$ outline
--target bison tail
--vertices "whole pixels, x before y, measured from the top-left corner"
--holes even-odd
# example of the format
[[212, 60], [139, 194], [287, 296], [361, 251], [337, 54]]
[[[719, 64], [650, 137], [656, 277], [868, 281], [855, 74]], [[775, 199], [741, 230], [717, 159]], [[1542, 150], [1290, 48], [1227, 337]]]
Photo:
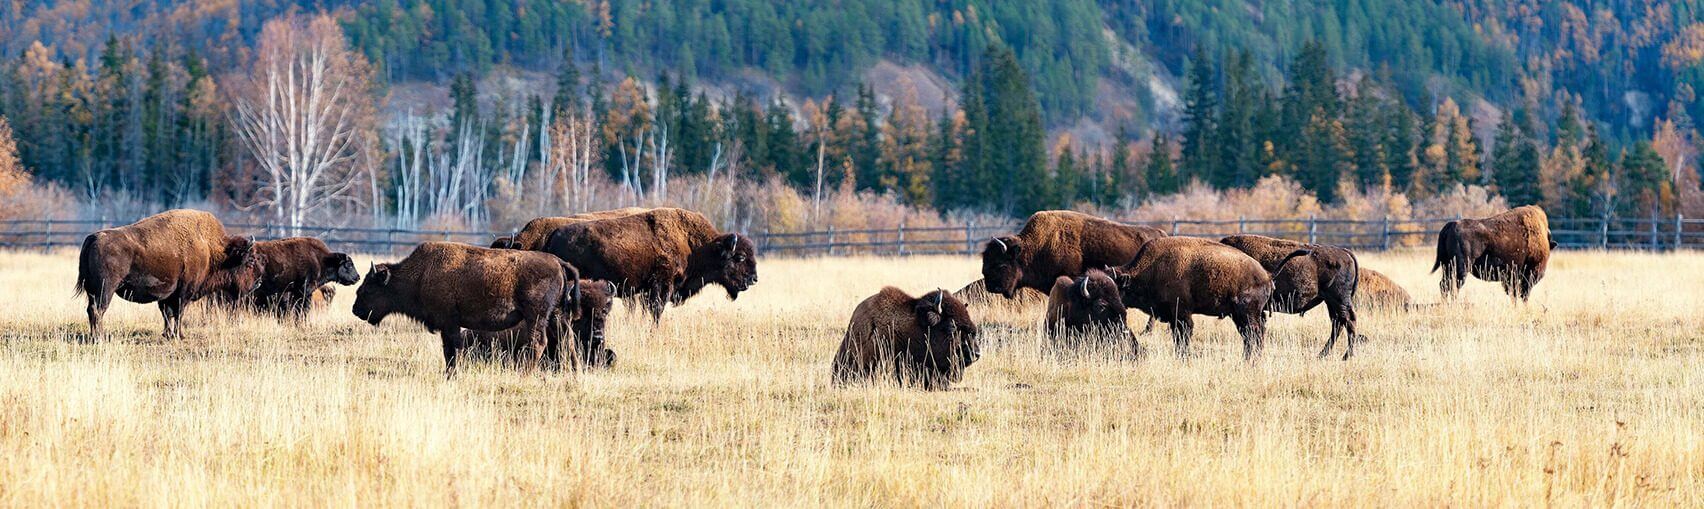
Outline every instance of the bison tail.
[[1439, 269], [1448, 266], [1453, 263], [1456, 257], [1460, 255], [1458, 248], [1460, 239], [1459, 222], [1451, 221], [1440, 230], [1436, 247], [1435, 261], [1430, 272], [1436, 273]]
[[83, 242], [79, 256], [78, 274], [74, 290], [74, 295], [79, 296], [85, 295], [98, 296], [103, 295], [101, 286], [105, 279], [100, 273], [102, 257], [100, 252], [97, 234], [89, 234]]
[[563, 310], [572, 316], [581, 300], [581, 290], [578, 270], [566, 261], [558, 259], [560, 265], [563, 271], [564, 282], [568, 284], [563, 293], [561, 305]]
[[1282, 271], [1284, 266], [1291, 260], [1298, 257], [1310, 255], [1313, 253], [1312, 249], [1304, 248], [1302, 249], [1297, 249], [1286, 256], [1274, 269], [1271, 273], [1276, 274]]

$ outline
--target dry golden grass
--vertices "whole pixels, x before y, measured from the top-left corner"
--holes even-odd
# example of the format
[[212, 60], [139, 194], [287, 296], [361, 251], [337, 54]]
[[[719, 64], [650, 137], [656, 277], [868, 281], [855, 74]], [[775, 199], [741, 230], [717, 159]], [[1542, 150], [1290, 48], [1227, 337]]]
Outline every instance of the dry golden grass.
[[[184, 341], [162, 342], [155, 308], [119, 302], [109, 314], [115, 338], [84, 344], [82, 302], [72, 297], [75, 253], [0, 255], [0, 506], [366, 505], [831, 506], [1242, 505], [1265, 506], [1699, 506], [1704, 503], [1704, 317], [1704, 256], [1697, 254], [1562, 253], [1528, 306], [1511, 305], [1492, 283], [1471, 282], [1462, 302], [1405, 312], [1364, 312], [1361, 323], [1371, 339], [1351, 362], [1313, 359], [1328, 329], [1324, 312], [1274, 316], [1265, 360], [1246, 367], [1229, 321], [1203, 321], [1198, 329], [1196, 360], [1173, 359], [1163, 330], [1141, 340], [1161, 354], [1130, 361], [1116, 351], [1060, 357], [1041, 347], [1037, 308], [1015, 312], [974, 308], [990, 342], [958, 391], [929, 393], [882, 386], [839, 390], [828, 387], [828, 364], [854, 304], [887, 283], [915, 292], [960, 286], [978, 276], [974, 259], [949, 257], [762, 260], [763, 283], [734, 303], [714, 289], [667, 313], [659, 329], [619, 307], [609, 337], [622, 358], [613, 371], [584, 374], [525, 374], [479, 362], [445, 382], [436, 338], [399, 319], [373, 329], [347, 313], [354, 291], [297, 328], [259, 317], [222, 318], [192, 309]], [[1438, 300], [1427, 252], [1363, 255], [1363, 264], [1388, 273], [1424, 303]]]

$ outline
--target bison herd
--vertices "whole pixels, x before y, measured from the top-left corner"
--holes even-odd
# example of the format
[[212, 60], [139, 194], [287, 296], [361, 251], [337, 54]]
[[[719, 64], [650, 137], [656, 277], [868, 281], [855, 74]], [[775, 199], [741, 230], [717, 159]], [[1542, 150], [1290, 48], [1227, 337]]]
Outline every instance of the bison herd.
[[[391, 315], [405, 316], [441, 336], [446, 376], [453, 376], [462, 350], [502, 353], [524, 366], [580, 369], [612, 366], [617, 354], [605, 344], [605, 324], [613, 299], [622, 298], [659, 322], [664, 309], [716, 284], [733, 300], [758, 281], [755, 243], [741, 234], [719, 232], [702, 214], [677, 208], [628, 208], [530, 220], [521, 230], [486, 247], [450, 242], [424, 242], [400, 262], [375, 264], [361, 277], [348, 254], [333, 252], [319, 239], [304, 237], [259, 241], [229, 235], [216, 217], [202, 211], [174, 210], [86, 236], [80, 252], [76, 291], [86, 296], [91, 337], [101, 334], [101, 318], [114, 295], [136, 303], [159, 303], [166, 338], [180, 338], [184, 305], [209, 295], [223, 305], [252, 307], [295, 319], [330, 301], [336, 287], [359, 284], [352, 313], [375, 326]], [[1409, 295], [1382, 273], [1362, 267], [1348, 248], [1239, 234], [1219, 239], [1171, 236], [1156, 228], [1128, 225], [1072, 211], [1044, 211], [1032, 215], [1017, 235], [989, 239], [982, 253], [982, 279], [953, 294], [941, 289], [916, 297], [889, 286], [857, 305], [831, 366], [834, 385], [880, 379], [935, 389], [954, 384], [981, 354], [978, 329], [966, 302], [1045, 297], [1044, 331], [1057, 347], [1095, 335], [1129, 342], [1132, 353], [1144, 353], [1126, 318], [1132, 309], [1150, 317], [1144, 334], [1158, 322], [1169, 326], [1176, 355], [1187, 358], [1196, 315], [1231, 319], [1242, 339], [1245, 361], [1261, 356], [1269, 313], [1301, 314], [1323, 304], [1333, 329], [1319, 357], [1331, 355], [1340, 336], [1345, 340], [1343, 360], [1352, 357], [1358, 340], [1356, 306], [1408, 307]], [[1439, 288], [1452, 299], [1467, 275], [1500, 283], [1511, 297], [1525, 300], [1544, 273], [1553, 243], [1543, 210], [1528, 205], [1489, 218], [1452, 221], [1440, 230], [1433, 271], [1444, 270]]]

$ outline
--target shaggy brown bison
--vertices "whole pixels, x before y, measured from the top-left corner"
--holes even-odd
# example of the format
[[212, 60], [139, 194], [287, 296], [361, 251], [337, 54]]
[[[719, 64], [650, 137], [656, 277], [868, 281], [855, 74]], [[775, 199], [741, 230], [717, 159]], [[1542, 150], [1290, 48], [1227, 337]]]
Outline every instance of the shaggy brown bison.
[[254, 242], [254, 250], [265, 259], [264, 271], [259, 288], [253, 293], [251, 299], [258, 307], [275, 311], [280, 315], [301, 316], [309, 310], [312, 294], [329, 283], [349, 286], [359, 282], [360, 276], [349, 254], [332, 252], [321, 239], [305, 237], [294, 237], [275, 240]]
[[202, 211], [178, 209], [164, 212], [125, 226], [102, 230], [86, 236], [80, 252], [76, 292], [88, 296], [87, 313], [92, 338], [101, 334], [100, 320], [115, 294], [123, 299], [142, 304], [157, 302], [164, 320], [164, 337], [181, 338], [181, 316], [184, 305], [226, 288], [240, 295], [252, 292], [259, 283], [263, 261], [247, 238], [227, 236], [224, 227], [212, 214]]
[[1103, 271], [1091, 268], [1083, 276], [1075, 278], [1064, 276], [1057, 278], [1049, 294], [1045, 323], [1048, 336], [1057, 342], [1067, 337], [1104, 332], [1109, 332], [1116, 336], [1128, 336], [1134, 348], [1137, 343], [1134, 333], [1126, 326], [1127, 309], [1121, 298], [1115, 281]]
[[832, 382], [837, 386], [890, 378], [903, 385], [920, 385], [931, 390], [942, 389], [961, 380], [963, 371], [980, 357], [976, 326], [963, 303], [943, 290], [936, 290], [916, 299], [895, 287], [885, 287], [878, 293], [864, 300], [855, 308], [845, 336], [833, 361]]
[[1357, 339], [1357, 318], [1354, 299], [1359, 283], [1359, 264], [1353, 253], [1341, 247], [1319, 244], [1311, 244], [1257, 235], [1235, 235], [1224, 237], [1220, 242], [1242, 251], [1260, 263], [1273, 278], [1274, 292], [1267, 306], [1270, 311], [1302, 315], [1324, 302], [1333, 329], [1319, 357], [1323, 358], [1331, 353], [1340, 334], [1347, 332], [1346, 347], [1343, 360], [1352, 357]]
[[982, 254], [982, 272], [987, 290], [1010, 298], [1014, 298], [1021, 287], [1045, 293], [1049, 291], [1058, 276], [1079, 276], [1087, 269], [1121, 266], [1129, 262], [1146, 242], [1166, 236], [1165, 232], [1153, 227], [1127, 225], [1072, 211], [1043, 211], [1032, 214], [1018, 235], [995, 238], [988, 242]]
[[1485, 219], [1464, 219], [1447, 223], [1439, 232], [1433, 273], [1443, 268], [1440, 290], [1446, 299], [1453, 298], [1469, 273], [1482, 280], [1500, 282], [1511, 298], [1528, 299], [1532, 288], [1544, 275], [1550, 253], [1556, 244], [1551, 238], [1546, 214], [1539, 206], [1521, 206]]
[[[605, 336], [606, 322], [613, 303], [614, 285], [604, 281], [583, 279], [579, 281], [580, 295], [576, 310], [567, 326], [574, 334], [575, 344], [571, 352], [579, 353], [579, 357], [568, 359], [572, 363], [592, 367], [611, 367], [616, 357], [614, 351], [606, 347]], [[482, 354], [498, 354], [507, 356], [512, 359], [519, 359], [521, 347], [526, 346], [519, 340], [520, 331], [512, 329], [501, 332], [484, 332], [469, 330], [466, 337], [469, 349]], [[552, 337], [546, 348], [546, 356], [553, 364], [561, 361], [558, 338]], [[565, 317], [559, 315], [554, 326], [561, 327], [560, 321]]]
[[1192, 315], [1199, 314], [1217, 317], [1231, 317], [1243, 339], [1245, 360], [1253, 360], [1262, 352], [1265, 332], [1265, 309], [1274, 289], [1270, 275], [1254, 259], [1234, 248], [1208, 239], [1181, 237], [1166, 237], [1149, 242], [1128, 264], [1112, 273], [1126, 307], [1143, 310], [1160, 321], [1171, 325], [1174, 346], [1179, 356], [1187, 356], [1194, 325]]
[[559, 228], [574, 223], [627, 216], [642, 213], [653, 209], [639, 207], [628, 207], [612, 210], [588, 212], [564, 217], [540, 217], [529, 221], [512, 237], [498, 237], [490, 247], [497, 248], [532, 250], [544, 250], [544, 245], [550, 234]]
[[511, 250], [496, 250], [448, 242], [424, 242], [401, 262], [374, 265], [358, 288], [352, 311], [356, 316], [376, 326], [392, 313], [410, 317], [441, 336], [447, 377], [455, 373], [457, 353], [463, 346], [463, 328], [491, 333], [519, 327], [533, 353], [529, 365], [537, 366], [546, 352], [548, 335], [561, 333], [549, 324], [560, 313], [574, 313], [579, 295], [578, 272], [568, 264], [543, 253]]
[[1355, 303], [1358, 308], [1379, 308], [1403, 310], [1410, 306], [1411, 299], [1406, 290], [1385, 275], [1375, 270], [1362, 267], [1359, 273], [1360, 280], [1355, 297]]
[[573, 223], [558, 229], [547, 240], [544, 249], [580, 269], [589, 278], [615, 282], [618, 297], [639, 297], [654, 321], [659, 321], [665, 306], [670, 303], [679, 304], [712, 283], [723, 286], [731, 300], [757, 282], [755, 245], [743, 235], [719, 232], [704, 216], [695, 212], [672, 208], [660, 208], [632, 215]]

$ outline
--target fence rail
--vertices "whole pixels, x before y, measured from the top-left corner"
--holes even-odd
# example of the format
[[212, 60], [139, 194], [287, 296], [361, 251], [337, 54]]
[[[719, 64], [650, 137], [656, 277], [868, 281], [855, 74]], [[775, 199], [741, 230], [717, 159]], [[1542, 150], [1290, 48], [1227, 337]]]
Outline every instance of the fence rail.
[[[847, 255], [975, 254], [987, 239], [1016, 232], [1020, 225], [1015, 222], [1001, 224], [840, 230], [750, 233], [762, 254], [790, 256]], [[1239, 233], [1257, 234], [1315, 243], [1333, 244], [1360, 250], [1379, 250], [1430, 245], [1439, 229], [1454, 218], [1359, 220], [1307, 218], [1299, 219], [1179, 220], [1131, 223], [1154, 226], [1171, 234], [1214, 238]], [[1626, 249], [1649, 250], [1704, 249], [1704, 219], [1690, 219], [1678, 215], [1671, 218], [1638, 219], [1622, 218], [1576, 218], [1551, 220], [1551, 237], [1564, 249]], [[229, 233], [265, 240], [291, 236], [292, 232], [321, 238], [335, 249], [355, 252], [400, 253], [423, 241], [454, 241], [482, 245], [510, 232], [404, 229], [336, 226], [309, 226], [293, 230], [283, 225], [235, 223], [225, 225]], [[0, 249], [47, 249], [79, 246], [84, 236], [100, 229], [130, 223], [112, 220], [0, 220]]]

